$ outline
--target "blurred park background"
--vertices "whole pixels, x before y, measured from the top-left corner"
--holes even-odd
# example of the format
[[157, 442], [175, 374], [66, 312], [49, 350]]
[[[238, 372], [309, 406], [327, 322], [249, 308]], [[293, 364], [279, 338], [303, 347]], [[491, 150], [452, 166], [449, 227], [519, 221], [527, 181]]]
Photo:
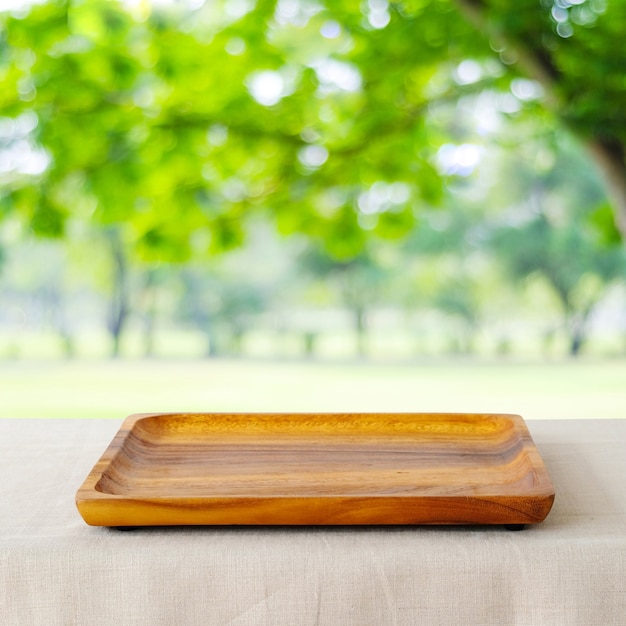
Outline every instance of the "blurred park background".
[[626, 53], [621, 45], [626, 0], [521, 0], [514, 5], [498, 0], [47, 0], [0, 0], [0, 415], [4, 417], [122, 417], [131, 412], [176, 410], [315, 411], [517, 411], [529, 418], [625, 417], [626, 411]]

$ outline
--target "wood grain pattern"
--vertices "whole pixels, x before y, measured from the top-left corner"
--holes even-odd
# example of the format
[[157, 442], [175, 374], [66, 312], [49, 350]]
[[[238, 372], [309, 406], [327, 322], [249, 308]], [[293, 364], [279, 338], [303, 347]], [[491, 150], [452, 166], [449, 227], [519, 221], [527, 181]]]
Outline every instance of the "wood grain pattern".
[[297, 524], [524, 524], [541, 522], [552, 507], [554, 488], [522, 418], [514, 415], [412, 413], [408, 414], [158, 414], [129, 416], [78, 492], [76, 503], [87, 524], [110, 526], [166, 525]]

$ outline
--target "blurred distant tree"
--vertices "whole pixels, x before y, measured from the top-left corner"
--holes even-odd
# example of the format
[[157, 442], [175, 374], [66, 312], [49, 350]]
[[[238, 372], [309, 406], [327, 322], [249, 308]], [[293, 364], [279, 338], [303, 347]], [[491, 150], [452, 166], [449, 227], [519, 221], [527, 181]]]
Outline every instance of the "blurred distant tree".
[[388, 273], [376, 258], [373, 252], [368, 250], [349, 260], [343, 261], [336, 259], [322, 248], [310, 246], [298, 259], [298, 263], [304, 274], [323, 281], [336, 295], [339, 304], [350, 312], [356, 339], [356, 350], [359, 357], [366, 357], [367, 351], [368, 313], [383, 302], [383, 295], [388, 282]]
[[111, 282], [112, 292], [109, 304], [107, 327], [112, 339], [112, 354], [115, 358], [120, 355], [120, 344], [123, 330], [130, 312], [129, 274], [130, 270], [126, 250], [118, 229], [110, 229], [106, 231], [112, 264], [111, 271], [112, 278]]
[[626, 259], [622, 246], [606, 246], [600, 243], [598, 235], [593, 230], [581, 228], [580, 223], [560, 222], [540, 209], [528, 222], [505, 227], [494, 235], [494, 241], [502, 252], [500, 257], [505, 268], [514, 280], [519, 281], [533, 275], [540, 275], [555, 294], [562, 311], [565, 330], [569, 337], [569, 352], [573, 357], [579, 354], [586, 340], [590, 316], [606, 292], [607, 285], [616, 280], [623, 280], [626, 275]]
[[602, 203], [603, 194], [597, 179], [589, 169], [583, 155], [562, 131], [539, 137], [528, 136], [524, 147], [495, 157], [500, 161], [490, 192], [492, 201], [497, 199], [501, 210], [492, 213], [481, 226], [484, 231], [484, 248], [491, 248], [501, 266], [516, 283], [529, 276], [540, 276], [556, 297], [563, 319], [563, 326], [569, 338], [570, 354], [577, 355], [586, 341], [590, 317], [611, 283], [626, 280], [626, 266], [623, 246], [607, 205]]
[[220, 304], [216, 317], [218, 333], [213, 335], [221, 345], [223, 350], [227, 353], [236, 355], [241, 353], [246, 335], [254, 328], [254, 317], [267, 309], [267, 295], [258, 285], [245, 281], [222, 281], [218, 292]]
[[410, 313], [428, 308], [436, 309], [447, 317], [449, 322], [446, 332], [449, 336], [448, 347], [452, 352], [470, 353], [474, 351], [476, 335], [484, 323], [485, 293], [492, 285], [485, 282], [488, 271], [483, 239], [478, 235], [486, 218], [487, 208], [483, 205], [476, 207], [461, 199], [457, 192], [448, 199], [448, 211], [425, 211], [415, 229], [398, 249], [401, 255], [405, 285], [400, 289], [403, 307]]
[[535, 134], [536, 125], [525, 122], [498, 132], [499, 145], [492, 146], [484, 158], [479, 178], [451, 183], [447, 211], [424, 211], [417, 226], [401, 247], [406, 259], [404, 264], [416, 287], [406, 300], [407, 304], [418, 308], [428, 302], [457, 319], [459, 347], [471, 348], [473, 335], [484, 323], [485, 313], [505, 304], [509, 299], [504, 292], [516, 288], [518, 307], [520, 302], [520, 284], [524, 278], [540, 276], [555, 297], [570, 344], [570, 352], [577, 355], [585, 341], [591, 314], [612, 282], [626, 279], [626, 269], [620, 237], [615, 228], [597, 174], [589, 168], [584, 153], [563, 130]]
[[475, 336], [481, 324], [482, 303], [478, 297], [477, 289], [471, 280], [466, 277], [459, 277], [455, 280], [446, 281], [435, 294], [434, 303], [437, 308], [459, 322], [459, 329], [456, 337], [451, 346], [452, 351], [470, 354], [475, 350], [474, 342]]
[[[3, 275], [0, 284], [0, 299], [3, 315], [10, 317], [12, 309], [17, 310], [24, 326], [44, 328], [53, 332], [64, 356], [69, 359], [75, 355], [76, 326], [71, 322], [76, 318], [76, 312], [72, 306], [72, 300], [80, 291], [82, 286], [70, 270], [68, 259], [68, 248], [57, 241], [51, 242], [31, 241], [20, 249], [11, 271]], [[20, 324], [17, 328], [19, 334]]]
[[246, 334], [251, 330], [255, 316], [265, 311], [268, 305], [268, 291], [259, 283], [251, 280], [246, 276], [229, 274], [218, 268], [187, 267], [180, 272], [183, 289], [177, 312], [179, 318], [202, 333], [206, 339], [205, 355], [211, 357], [226, 355], [236, 355], [241, 353]]

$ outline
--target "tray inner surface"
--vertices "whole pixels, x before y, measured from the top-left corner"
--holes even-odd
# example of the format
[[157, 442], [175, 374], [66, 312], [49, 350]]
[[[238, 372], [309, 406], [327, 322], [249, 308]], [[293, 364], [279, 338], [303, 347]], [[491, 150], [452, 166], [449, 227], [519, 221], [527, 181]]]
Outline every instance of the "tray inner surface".
[[495, 495], [516, 487], [531, 491], [538, 481], [525, 445], [524, 436], [512, 418], [505, 416], [447, 416], [443, 419], [430, 416], [366, 415], [318, 415], [310, 417], [294, 415], [201, 415], [193, 416], [161, 415], [140, 419], [134, 424], [95, 487], [101, 493], [135, 497], [306, 496], [331, 495]]

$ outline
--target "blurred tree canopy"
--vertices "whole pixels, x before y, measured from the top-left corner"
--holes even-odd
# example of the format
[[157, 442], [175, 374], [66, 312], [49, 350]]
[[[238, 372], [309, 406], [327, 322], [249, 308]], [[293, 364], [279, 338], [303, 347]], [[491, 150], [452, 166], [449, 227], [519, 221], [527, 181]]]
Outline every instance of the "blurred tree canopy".
[[[447, 170], [437, 162], [454, 137], [454, 121], [437, 122], [437, 108], [476, 94], [497, 94], [501, 115], [543, 117], [548, 125], [560, 122], [583, 141], [603, 173], [619, 230], [626, 235], [626, 85], [623, 78], [624, 54], [618, 44], [626, 13], [623, 0], [520, 0], [514, 7], [501, 0], [368, 0], [260, 0], [160, 3], [100, 0], [50, 0], [44, 3], [0, 14], [0, 216], [18, 215], [38, 234], [60, 236], [73, 220], [96, 224], [144, 258], [178, 261], [239, 246], [249, 215], [268, 213], [283, 233], [303, 232], [338, 260], [360, 255], [370, 234], [393, 239], [408, 233], [422, 209], [441, 203], [448, 177], [460, 174], [473, 154], [458, 152]], [[605, 219], [602, 226], [614, 240], [617, 230]]]

